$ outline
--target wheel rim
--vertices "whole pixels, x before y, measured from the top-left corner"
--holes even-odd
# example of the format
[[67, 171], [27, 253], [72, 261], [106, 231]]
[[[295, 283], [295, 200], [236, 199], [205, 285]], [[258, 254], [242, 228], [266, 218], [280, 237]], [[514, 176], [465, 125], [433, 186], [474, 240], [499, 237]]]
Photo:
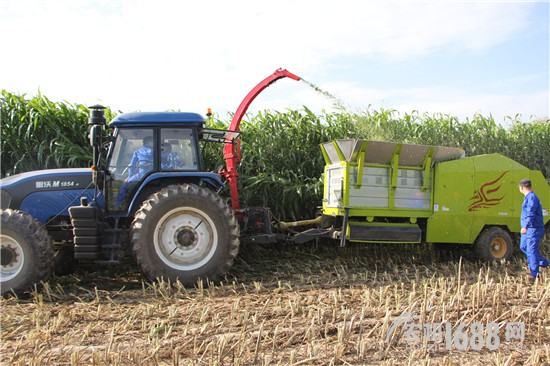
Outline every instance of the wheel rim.
[[17, 276], [23, 268], [24, 260], [23, 250], [19, 243], [12, 237], [5, 235], [0, 235], [0, 257], [1, 263], [0, 278], [1, 282], [9, 281]]
[[215, 253], [218, 243], [218, 236], [213, 221], [202, 211], [196, 208], [184, 207], [172, 210], [167, 213], [160, 219], [155, 228], [154, 240], [154, 244], [156, 252], [162, 261], [170, 267], [179, 270], [193, 270], [201, 267], [207, 263]]
[[494, 238], [491, 243], [490, 246], [490, 252], [493, 257], [498, 258], [503, 258], [506, 253], [507, 249], [507, 245], [506, 241], [502, 238], [498, 237], [500, 238]]

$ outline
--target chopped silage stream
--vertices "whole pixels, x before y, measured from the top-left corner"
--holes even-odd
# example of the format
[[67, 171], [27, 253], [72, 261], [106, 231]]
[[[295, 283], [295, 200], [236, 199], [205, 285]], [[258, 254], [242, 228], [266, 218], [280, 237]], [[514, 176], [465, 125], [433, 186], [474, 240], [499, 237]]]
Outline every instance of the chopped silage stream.
[[[218, 284], [199, 284], [194, 289], [145, 280], [131, 262], [99, 270], [91, 266], [81, 267], [74, 275], [54, 278], [41, 289], [25, 299], [1, 299], [2, 325], [1, 365], [230, 365], [413, 364], [479, 364], [510, 365], [550, 363], [550, 273], [544, 273], [542, 282], [531, 286], [526, 283], [525, 261], [520, 252], [505, 265], [486, 265], [472, 258], [468, 252], [456, 252], [442, 258], [428, 246], [353, 246], [340, 249], [330, 243], [272, 248], [253, 246], [244, 247], [225, 282]], [[397, 316], [413, 311], [419, 324], [450, 323], [454, 333], [460, 325], [498, 323], [500, 343], [495, 350], [467, 348], [463, 350], [432, 347], [426, 340], [414, 345], [406, 342], [405, 325], [392, 328]], [[505, 341], [505, 326], [511, 322], [525, 323], [525, 339]], [[542, 246], [547, 254], [550, 244], [547, 240]]]

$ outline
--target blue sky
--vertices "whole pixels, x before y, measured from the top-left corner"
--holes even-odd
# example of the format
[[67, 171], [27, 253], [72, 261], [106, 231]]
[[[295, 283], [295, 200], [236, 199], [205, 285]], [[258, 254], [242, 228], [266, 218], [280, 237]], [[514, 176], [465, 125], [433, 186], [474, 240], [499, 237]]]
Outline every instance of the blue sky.
[[[368, 107], [394, 109], [402, 113], [419, 112], [453, 114], [464, 120], [477, 114], [492, 115], [503, 124], [506, 116], [521, 115], [524, 122], [550, 116], [549, 35], [549, 1], [401, 1], [391, 2], [332, 0], [225, 1], [221, 0], [185, 1], [116, 1], [2, 0], [0, 4], [0, 28], [3, 55], [0, 59], [0, 88], [34, 96], [39, 90], [51, 99], [91, 105], [98, 102], [120, 111], [177, 109], [202, 113], [210, 106], [222, 118], [234, 110], [251, 88], [279, 67], [285, 68], [338, 97], [352, 111], [359, 112]], [[333, 109], [332, 102], [302, 83], [284, 79], [271, 86], [256, 99], [249, 110], [298, 108], [303, 105], [317, 112]]]

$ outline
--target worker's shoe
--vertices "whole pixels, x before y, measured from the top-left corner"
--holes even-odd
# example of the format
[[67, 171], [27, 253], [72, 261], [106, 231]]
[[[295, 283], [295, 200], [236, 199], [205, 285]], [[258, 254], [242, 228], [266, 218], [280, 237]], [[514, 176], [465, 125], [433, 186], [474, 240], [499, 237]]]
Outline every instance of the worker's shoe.
[[541, 279], [540, 276], [540, 275], [535, 276], [529, 275], [528, 276], [528, 284], [532, 285], [536, 283], [538, 278], [539, 283]]

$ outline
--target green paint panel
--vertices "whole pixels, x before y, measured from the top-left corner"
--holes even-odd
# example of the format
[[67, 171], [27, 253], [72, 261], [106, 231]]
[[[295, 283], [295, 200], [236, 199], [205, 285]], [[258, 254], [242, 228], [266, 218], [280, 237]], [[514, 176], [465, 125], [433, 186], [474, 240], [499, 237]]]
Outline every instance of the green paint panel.
[[[470, 199], [468, 209], [474, 213], [474, 219], [470, 239], [472, 243], [486, 225], [494, 225], [506, 227], [510, 232], [520, 232], [520, 224], [521, 208], [524, 197], [519, 191], [518, 186], [521, 179], [528, 178], [532, 180], [533, 188], [541, 200], [542, 205], [547, 211], [550, 203], [550, 189], [541, 172], [530, 170], [513, 160], [498, 154], [473, 156], [475, 172], [475, 192]], [[548, 215], [544, 218], [548, 222]]]
[[426, 241], [431, 242], [470, 243], [470, 236], [473, 219], [473, 213], [468, 210], [468, 199], [474, 191], [474, 161], [470, 158], [466, 158], [438, 164], [435, 169], [434, 186], [433, 215], [428, 219]]
[[[476, 156], [438, 164], [435, 169], [434, 204], [434, 213], [428, 220], [427, 231], [427, 242], [473, 243], [485, 226], [501, 226], [512, 232], [519, 232], [520, 228], [519, 224], [523, 199], [523, 195], [519, 193], [518, 186], [520, 180], [526, 178], [531, 179], [535, 190], [541, 199], [544, 208], [550, 207], [550, 189], [542, 174], [538, 171], [532, 171], [518, 163], [504, 156], [497, 154]], [[549, 221], [547, 215], [544, 221]]]

